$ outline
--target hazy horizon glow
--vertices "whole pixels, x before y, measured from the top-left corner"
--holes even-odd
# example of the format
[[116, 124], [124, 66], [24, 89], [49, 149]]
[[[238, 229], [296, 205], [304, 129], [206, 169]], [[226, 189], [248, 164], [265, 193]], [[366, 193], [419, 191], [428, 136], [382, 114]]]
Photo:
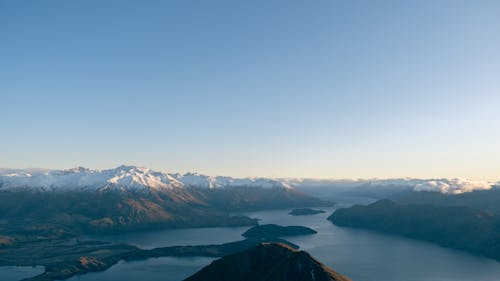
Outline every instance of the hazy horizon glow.
[[500, 177], [500, 2], [491, 0], [469, 1], [291, 1], [117, 1], [3, 1], [0, 5], [0, 117], [0, 167], [15, 168], [37, 167], [62, 169], [78, 166], [102, 169], [128, 164], [173, 172], [197, 171], [208, 175], [325, 178], [462, 178], [497, 181]]

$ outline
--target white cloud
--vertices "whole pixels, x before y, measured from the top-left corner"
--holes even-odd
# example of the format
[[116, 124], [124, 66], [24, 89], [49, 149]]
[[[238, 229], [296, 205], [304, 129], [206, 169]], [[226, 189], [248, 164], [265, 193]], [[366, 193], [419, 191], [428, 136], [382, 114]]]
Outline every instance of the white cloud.
[[417, 184], [414, 189], [416, 191], [432, 191], [451, 194], [457, 194], [479, 190], [487, 190], [492, 188], [492, 183], [487, 182], [483, 181], [472, 181], [463, 179], [459, 179], [446, 179], [428, 180], [424, 182]]

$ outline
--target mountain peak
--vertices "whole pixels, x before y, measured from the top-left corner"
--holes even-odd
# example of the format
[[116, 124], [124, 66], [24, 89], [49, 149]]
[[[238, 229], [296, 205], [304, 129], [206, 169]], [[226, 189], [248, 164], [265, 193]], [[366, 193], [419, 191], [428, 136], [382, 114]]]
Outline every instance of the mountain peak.
[[123, 165], [123, 164], [111, 170], [122, 171], [139, 171], [144, 172], [149, 171], [149, 169], [145, 167], [143, 167], [132, 165]]
[[63, 172], [72, 173], [89, 173], [96, 170], [94, 170], [84, 167], [80, 166], [77, 167], [63, 170]]

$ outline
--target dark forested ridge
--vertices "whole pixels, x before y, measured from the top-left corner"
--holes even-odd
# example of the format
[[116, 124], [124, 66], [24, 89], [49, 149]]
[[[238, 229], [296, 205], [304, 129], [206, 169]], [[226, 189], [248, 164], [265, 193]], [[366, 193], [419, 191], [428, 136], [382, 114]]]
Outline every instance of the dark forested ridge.
[[461, 206], [442, 206], [426, 204], [402, 204], [387, 200], [381, 200], [366, 206], [357, 205], [335, 211], [328, 219], [336, 225], [369, 229], [432, 242], [448, 247], [467, 251], [495, 259], [500, 261], [500, 216], [492, 213]]

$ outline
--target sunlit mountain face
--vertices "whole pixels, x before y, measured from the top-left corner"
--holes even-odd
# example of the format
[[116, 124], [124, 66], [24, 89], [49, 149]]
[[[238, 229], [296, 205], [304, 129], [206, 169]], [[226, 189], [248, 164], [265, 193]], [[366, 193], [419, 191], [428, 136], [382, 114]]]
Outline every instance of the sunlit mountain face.
[[154, 171], [144, 167], [128, 166], [123, 165], [113, 169], [97, 170], [80, 167], [66, 170], [22, 169], [4, 169], [0, 170], [0, 187], [5, 190], [23, 189], [60, 191], [81, 190], [107, 190], [118, 189], [129, 191], [148, 192], [152, 190], [156, 190], [193, 187], [200, 188], [217, 188], [221, 189], [235, 187], [283, 188], [292, 188], [287, 183], [273, 179], [261, 178], [235, 178], [219, 176], [209, 176], [196, 173], [188, 173], [184, 174], [174, 173], [165, 173]]
[[0, 205], [1, 217], [13, 221], [30, 220], [23, 225], [28, 228], [41, 225], [55, 229], [63, 229], [62, 233], [106, 232], [127, 231], [155, 227], [223, 226], [254, 225], [256, 220], [242, 216], [231, 216], [230, 212], [246, 210], [253, 210], [286, 207], [331, 205], [331, 203], [311, 196], [294, 189], [287, 183], [273, 179], [261, 178], [250, 178], [236, 179], [228, 177], [212, 177], [195, 173], [179, 174], [171, 174], [153, 171], [146, 168], [131, 166], [120, 166], [114, 169], [96, 170], [81, 167], [67, 170], [17, 170], [5, 169], [0, 172], [0, 196], [4, 204]]

